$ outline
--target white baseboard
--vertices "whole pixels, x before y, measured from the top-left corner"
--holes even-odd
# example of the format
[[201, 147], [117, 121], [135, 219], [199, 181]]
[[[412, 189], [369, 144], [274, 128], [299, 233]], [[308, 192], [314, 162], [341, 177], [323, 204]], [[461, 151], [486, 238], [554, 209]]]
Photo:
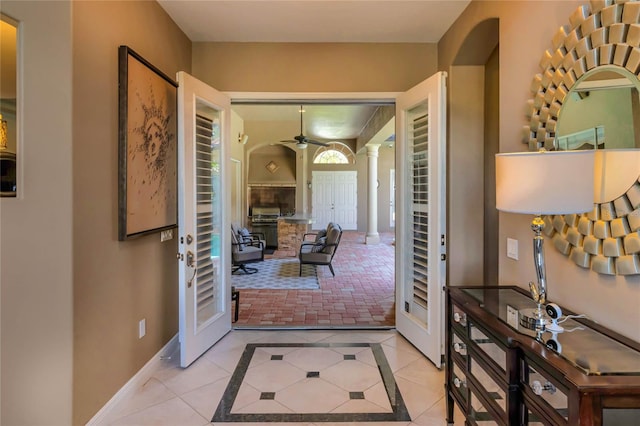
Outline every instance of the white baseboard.
[[177, 351], [179, 342], [178, 339], [178, 334], [177, 334], [156, 354], [128, 381], [95, 415], [95, 416], [86, 423], [87, 426], [94, 426], [102, 424], [116, 405], [136, 391], [149, 380], [155, 371], [159, 368], [162, 361], [162, 357], [172, 354]]

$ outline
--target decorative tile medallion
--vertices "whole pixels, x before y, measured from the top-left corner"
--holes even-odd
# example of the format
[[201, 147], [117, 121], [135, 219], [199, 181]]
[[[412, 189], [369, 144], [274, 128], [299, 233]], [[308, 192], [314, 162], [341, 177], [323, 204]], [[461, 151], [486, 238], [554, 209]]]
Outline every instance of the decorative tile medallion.
[[265, 167], [270, 173], [274, 173], [278, 170], [279, 166], [273, 161], [270, 161]]
[[[411, 422], [409, 414], [381, 345], [377, 343], [263, 343], [259, 344], [247, 344], [211, 421], [216, 422], [267, 423], [274, 422]], [[370, 412], [360, 412], [353, 407], [371, 407]], [[281, 355], [273, 355], [274, 349], [282, 348]], [[283, 362], [271, 363], [272, 359]]]

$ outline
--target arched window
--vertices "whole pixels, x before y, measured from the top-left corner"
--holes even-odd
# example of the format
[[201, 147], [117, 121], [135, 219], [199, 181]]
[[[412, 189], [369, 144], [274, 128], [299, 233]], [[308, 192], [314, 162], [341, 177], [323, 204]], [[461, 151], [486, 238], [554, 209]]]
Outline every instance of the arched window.
[[323, 147], [317, 150], [313, 162], [315, 164], [355, 164], [355, 156], [348, 146], [342, 143], [336, 142], [331, 142], [328, 147]]

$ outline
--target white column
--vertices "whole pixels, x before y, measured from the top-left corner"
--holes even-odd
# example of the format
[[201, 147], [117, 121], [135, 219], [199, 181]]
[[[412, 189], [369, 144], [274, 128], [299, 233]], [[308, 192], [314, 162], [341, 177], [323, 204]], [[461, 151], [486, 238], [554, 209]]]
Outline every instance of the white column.
[[295, 148], [296, 156], [296, 214], [307, 214], [308, 210], [309, 190], [307, 183], [309, 179], [308, 174], [308, 160], [307, 149], [299, 150], [301, 149]]
[[366, 145], [368, 162], [368, 174], [367, 197], [368, 201], [367, 206], [367, 231], [365, 239], [365, 244], [378, 244], [380, 241], [378, 230], [378, 199], [377, 195], [378, 189], [378, 152], [380, 145], [378, 144], [372, 144], [370, 145]]

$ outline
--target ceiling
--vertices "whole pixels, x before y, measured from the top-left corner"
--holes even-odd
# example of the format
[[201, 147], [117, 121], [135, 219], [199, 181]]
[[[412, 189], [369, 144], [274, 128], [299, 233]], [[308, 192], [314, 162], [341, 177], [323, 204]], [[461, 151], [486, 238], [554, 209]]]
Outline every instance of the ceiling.
[[[377, 105], [365, 104], [357, 105], [304, 105], [302, 116], [304, 135], [312, 139], [325, 140], [333, 140], [356, 139], [367, 124], [378, 107]], [[282, 135], [280, 140], [292, 138], [300, 133], [300, 105], [232, 105], [232, 109], [247, 123], [267, 122], [271, 123], [278, 122], [282, 123], [282, 128], [287, 130]]]
[[410, 1], [396, 0], [378, 1], [356, 0], [349, 1], [331, 0], [307, 0], [285, 1], [263, 0], [246, 1], [236, 0], [158, 0], [159, 3], [188, 37], [195, 42], [361, 42], [436, 43], [468, 5], [471, 0], [416, 0]]
[[[330, 0], [307, 0], [285, 1], [261, 0], [251, 1], [235, 0], [158, 0], [159, 4], [193, 42], [318, 42], [405, 43], [436, 43], [467, 6], [471, 0], [422, 0], [404, 1], [400, 0], [380, 1], [354, 0], [350, 1]], [[374, 105], [306, 105], [304, 116], [304, 133], [308, 138], [324, 140], [356, 139], [378, 107]], [[232, 107], [245, 122], [282, 122], [283, 133], [275, 138], [290, 139], [299, 134], [299, 105], [233, 105]]]

